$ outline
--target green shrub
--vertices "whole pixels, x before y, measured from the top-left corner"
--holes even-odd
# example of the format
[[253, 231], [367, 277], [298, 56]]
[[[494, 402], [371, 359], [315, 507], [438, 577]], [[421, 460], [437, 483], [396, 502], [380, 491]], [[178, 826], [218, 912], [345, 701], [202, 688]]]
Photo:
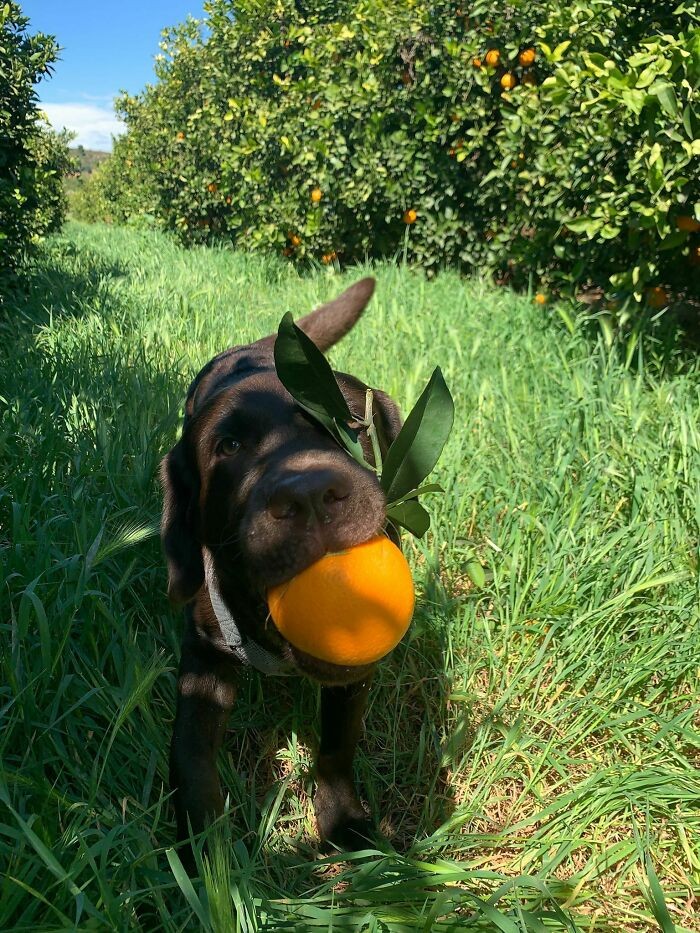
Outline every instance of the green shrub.
[[468, 7], [436, 0], [327, 2], [323, 0], [212, 0], [203, 27], [192, 20], [165, 35], [155, 84], [139, 95], [120, 99], [128, 131], [113, 159], [115, 208], [128, 216], [149, 215], [190, 244], [222, 237], [245, 249], [274, 249], [298, 260], [345, 261], [400, 252], [430, 270], [444, 264], [497, 271], [500, 279], [523, 285], [535, 278], [548, 288], [572, 292], [594, 284], [640, 300], [647, 284], [657, 285], [656, 302], [671, 292], [699, 294], [688, 268], [698, 258], [700, 209], [698, 121], [692, 100], [700, 79], [700, 36], [696, 5], [604, 0], [473, 2]]
[[15, 2], [6, 2], [0, 8], [0, 289], [7, 284], [32, 241], [59, 226], [63, 219], [65, 203], [62, 191], [62, 176], [70, 164], [66, 134], [56, 134], [42, 123], [34, 86], [42, 76], [50, 73], [52, 63], [56, 60], [58, 48], [53, 38], [42, 34], [27, 35], [28, 21]]

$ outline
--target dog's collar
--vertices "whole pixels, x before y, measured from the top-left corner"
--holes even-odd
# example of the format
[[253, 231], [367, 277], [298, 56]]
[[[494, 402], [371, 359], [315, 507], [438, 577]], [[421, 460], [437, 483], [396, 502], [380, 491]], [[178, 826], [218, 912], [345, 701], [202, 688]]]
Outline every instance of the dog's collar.
[[219, 589], [212, 554], [207, 548], [203, 546], [202, 551], [206, 583], [212, 607], [225, 641], [238, 660], [266, 674], [283, 676], [291, 673], [291, 665], [283, 659], [272, 654], [252, 639], [241, 633], [231, 613], [224, 602]]

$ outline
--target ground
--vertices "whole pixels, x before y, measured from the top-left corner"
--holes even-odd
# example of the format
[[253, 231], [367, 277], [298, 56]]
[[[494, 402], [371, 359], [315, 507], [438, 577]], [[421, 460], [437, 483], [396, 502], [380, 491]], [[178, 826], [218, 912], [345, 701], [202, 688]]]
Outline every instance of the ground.
[[323, 860], [317, 853], [310, 801], [318, 699], [313, 685], [299, 681], [263, 682], [256, 674], [244, 678], [221, 768], [231, 805], [203, 878], [188, 883], [171, 848], [174, 828], [167, 797], [167, 759], [181, 618], [166, 604], [164, 563], [152, 529], [159, 516], [158, 460], [174, 441], [186, 385], [213, 353], [273, 330], [287, 309], [299, 316], [369, 270], [299, 272], [282, 263], [215, 249], [184, 251], [155, 232], [73, 224], [47, 244], [26, 280], [26, 293], [0, 324], [0, 524], [2, 652], [0, 822], [0, 929], [234, 930], [338, 930], [700, 930], [698, 528], [700, 517], [700, 365], [660, 332], [607, 345], [591, 327], [488, 283], [445, 273], [431, 281], [398, 265], [377, 266], [378, 291], [360, 325], [332, 354], [332, 364], [388, 391], [408, 410], [438, 363], [458, 406], [455, 430], [434, 477], [446, 491], [432, 500], [433, 529], [424, 540], [405, 542], [420, 596], [410, 634], [380, 670], [356, 767], [363, 794], [387, 835], [382, 850]]

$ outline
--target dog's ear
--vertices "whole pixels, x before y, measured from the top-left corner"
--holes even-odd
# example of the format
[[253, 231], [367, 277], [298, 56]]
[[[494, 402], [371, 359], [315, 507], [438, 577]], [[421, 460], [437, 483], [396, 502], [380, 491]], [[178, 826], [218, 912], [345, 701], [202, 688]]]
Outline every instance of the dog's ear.
[[334, 300], [319, 307], [298, 321], [298, 325], [321, 351], [325, 352], [350, 331], [357, 321], [371, 298], [375, 288], [375, 278], [367, 277], [355, 283]]
[[390, 396], [381, 390], [373, 389], [373, 414], [379, 440], [382, 457], [386, 456], [389, 448], [397, 436], [403, 424], [403, 420], [399, 408]]
[[200, 544], [197, 539], [194, 518], [198, 499], [199, 483], [195, 470], [188, 464], [183, 440], [180, 440], [162, 461], [160, 473], [164, 496], [164, 504], [161, 525], [161, 539], [168, 566], [168, 597], [173, 604], [180, 604], [192, 600], [204, 582], [204, 571]]

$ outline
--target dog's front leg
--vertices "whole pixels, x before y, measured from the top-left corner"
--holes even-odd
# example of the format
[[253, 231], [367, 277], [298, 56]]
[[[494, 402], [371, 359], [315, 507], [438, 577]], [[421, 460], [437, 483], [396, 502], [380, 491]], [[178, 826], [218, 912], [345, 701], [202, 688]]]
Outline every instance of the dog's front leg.
[[224, 803], [218, 776], [217, 756], [223, 740], [230, 711], [235, 699], [235, 666], [208, 645], [201, 643], [194, 632], [188, 631], [184, 637], [178, 684], [177, 708], [170, 753], [170, 783], [174, 793], [178, 841], [189, 838], [190, 828], [196, 834], [223, 812]]
[[341, 687], [321, 687], [321, 741], [316, 770], [317, 788], [314, 803], [320, 838], [348, 851], [367, 847], [372, 825], [356, 794], [353, 776], [353, 758], [361, 730], [371, 677], [357, 683]]

